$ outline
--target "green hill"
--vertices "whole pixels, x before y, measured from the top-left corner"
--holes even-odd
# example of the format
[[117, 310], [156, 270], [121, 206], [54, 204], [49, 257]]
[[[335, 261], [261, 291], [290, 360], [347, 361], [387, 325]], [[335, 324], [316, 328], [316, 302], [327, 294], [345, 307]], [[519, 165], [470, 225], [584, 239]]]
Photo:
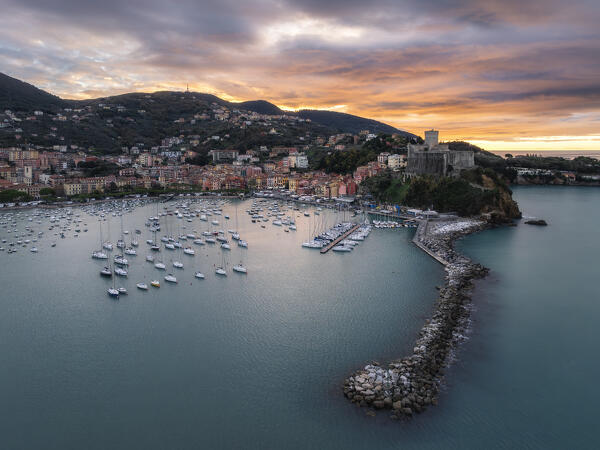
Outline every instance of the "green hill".
[[32, 111], [36, 110], [49, 111], [53, 111], [66, 106], [67, 102], [32, 85], [11, 77], [0, 72], [0, 110], [23, 111]]
[[[367, 129], [372, 133], [398, 133], [408, 136], [412, 135], [380, 122], [352, 115], [328, 111], [312, 111], [286, 112], [269, 102], [261, 100], [232, 103], [207, 93], [162, 91], [151, 93], [131, 93], [94, 99], [78, 100], [62, 99], [14, 78], [0, 74], [0, 117], [6, 109], [20, 116], [21, 122], [8, 121], [12, 125], [0, 131], [0, 146], [8, 146], [26, 143], [43, 146], [64, 145], [77, 145], [84, 148], [92, 148], [101, 153], [118, 153], [122, 148], [141, 144], [146, 148], [159, 145], [164, 138], [183, 136], [193, 136], [211, 148], [223, 148], [232, 147], [244, 149], [250, 146], [305, 145], [313, 138], [322, 137], [341, 132], [354, 133]], [[234, 124], [215, 113], [220, 109], [242, 112], [246, 111], [266, 115], [288, 117], [271, 121], [267, 119], [254, 120], [249, 126], [241, 126], [241, 120]], [[24, 120], [38, 110], [46, 113], [31, 120]], [[227, 137], [216, 141], [206, 141], [213, 136]], [[275, 134], [270, 132], [273, 126], [277, 129]], [[298, 121], [294, 117], [311, 120]]]
[[302, 110], [297, 113], [301, 117], [331, 128], [341, 132], [358, 133], [362, 130], [369, 130], [369, 132], [374, 134], [385, 133], [389, 134], [396, 133], [404, 135], [408, 137], [416, 137], [415, 135], [398, 129], [384, 123], [369, 119], [349, 114], [331, 111], [315, 110]]

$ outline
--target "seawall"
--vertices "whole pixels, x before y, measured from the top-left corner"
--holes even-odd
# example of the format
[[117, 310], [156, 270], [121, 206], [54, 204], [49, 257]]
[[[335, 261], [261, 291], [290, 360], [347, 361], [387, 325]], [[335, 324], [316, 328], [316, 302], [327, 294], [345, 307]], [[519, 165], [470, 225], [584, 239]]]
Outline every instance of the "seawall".
[[445, 284], [441, 289], [431, 318], [426, 321], [415, 342], [412, 355], [391, 362], [385, 367], [377, 363], [372, 363], [357, 371], [346, 379], [343, 386], [344, 395], [352, 402], [362, 407], [391, 410], [391, 418], [398, 419], [422, 412], [432, 405], [437, 404], [440, 387], [443, 377], [443, 371], [450, 361], [452, 350], [458, 343], [467, 326], [470, 313], [470, 293], [473, 279], [486, 276], [489, 270], [454, 251], [453, 245], [455, 240], [468, 234], [482, 230], [489, 226], [486, 222], [470, 219], [458, 219], [454, 220], [430, 222], [421, 221], [413, 239], [413, 243], [446, 267]]

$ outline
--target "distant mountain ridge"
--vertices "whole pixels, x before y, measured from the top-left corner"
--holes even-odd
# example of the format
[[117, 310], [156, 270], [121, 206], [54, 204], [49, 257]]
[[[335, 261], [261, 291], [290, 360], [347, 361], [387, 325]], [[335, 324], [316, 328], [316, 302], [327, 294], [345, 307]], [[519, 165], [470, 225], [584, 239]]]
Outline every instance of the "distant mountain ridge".
[[[338, 112], [322, 110], [301, 110], [297, 112], [284, 111], [275, 105], [265, 100], [258, 100], [235, 103], [223, 100], [211, 94], [190, 92], [197, 98], [210, 103], [215, 103], [232, 108], [270, 115], [296, 115], [305, 119], [309, 119], [313, 122], [339, 132], [357, 133], [363, 130], [368, 130], [373, 133], [397, 133], [414, 138], [413, 134], [375, 120]], [[31, 111], [38, 110], [49, 111], [70, 106], [74, 107], [101, 102], [118, 103], [119, 101], [147, 95], [166, 98], [165, 94], [179, 95], [183, 93], [168, 91], [149, 93], [131, 93], [94, 99], [78, 100], [63, 99], [42, 90], [30, 84], [4, 74], [0, 72], [0, 110]]]

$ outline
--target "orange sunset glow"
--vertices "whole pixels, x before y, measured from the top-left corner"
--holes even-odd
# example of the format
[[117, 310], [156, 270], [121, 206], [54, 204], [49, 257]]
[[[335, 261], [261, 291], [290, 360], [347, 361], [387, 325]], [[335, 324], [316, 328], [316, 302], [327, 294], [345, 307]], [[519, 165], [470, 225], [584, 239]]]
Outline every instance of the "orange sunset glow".
[[445, 140], [462, 139], [491, 150], [599, 150], [600, 88], [597, 75], [600, 70], [600, 5], [585, 1], [567, 2], [552, 0], [526, 2], [486, 0], [452, 1], [289, 1], [253, 0], [248, 2], [183, 0], [173, 3], [154, 0], [88, 2], [27, 0], [3, 2], [4, 23], [0, 31], [1, 71], [65, 98], [83, 99], [137, 91], [190, 90], [211, 93], [230, 101], [265, 99], [285, 109], [327, 109], [372, 118], [420, 135], [431, 126], [440, 130]]

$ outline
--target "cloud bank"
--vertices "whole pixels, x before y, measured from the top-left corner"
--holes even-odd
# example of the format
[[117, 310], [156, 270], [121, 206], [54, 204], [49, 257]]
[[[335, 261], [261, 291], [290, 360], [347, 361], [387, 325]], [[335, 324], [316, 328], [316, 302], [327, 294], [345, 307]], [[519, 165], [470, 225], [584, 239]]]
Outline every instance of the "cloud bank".
[[[441, 129], [443, 136], [488, 143], [487, 147], [533, 148], [542, 141], [558, 148], [596, 148], [600, 116], [600, 5], [597, 1], [431, 0], [427, 1], [289, 0], [181, 0], [173, 2], [154, 0], [93, 0], [2, 0], [3, 26], [0, 30], [0, 70], [65, 98], [85, 98], [137, 91], [190, 89], [212, 93], [231, 100], [265, 99], [285, 108], [330, 108], [377, 119], [417, 133], [432, 126]], [[572, 140], [543, 140], [548, 136], [574, 136]]]

